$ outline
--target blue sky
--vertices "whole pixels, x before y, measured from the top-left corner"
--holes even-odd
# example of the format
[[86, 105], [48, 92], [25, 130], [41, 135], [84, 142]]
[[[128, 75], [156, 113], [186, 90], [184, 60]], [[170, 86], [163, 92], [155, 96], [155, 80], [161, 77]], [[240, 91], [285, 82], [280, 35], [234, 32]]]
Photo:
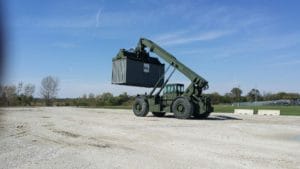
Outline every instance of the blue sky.
[[[120, 48], [134, 48], [140, 37], [146, 37], [158, 43], [184, 63], [209, 81], [210, 88], [207, 92], [218, 92], [222, 94], [230, 91], [232, 87], [238, 86], [246, 93], [252, 88], [257, 88], [262, 92], [276, 92], [280, 91], [295, 92], [300, 92], [299, 68], [300, 64], [300, 13], [299, 9], [300, 1], [295, 0], [285, 1], [280, 0], [276, 1], [254, 0], [250, 1], [240, 0], [225, 1], [167, 0], [153, 0], [143, 1], [131, 0], [127, 1], [97, 0], [53, 0], [49, 1], [31, 0], [9, 0], [4, 4], [6, 8], [7, 37], [8, 51], [6, 83], [10, 84], [19, 82], [32, 83], [37, 87], [36, 96], [39, 96], [39, 88], [41, 79], [49, 74], [60, 78], [60, 86], [59, 97], [77, 97], [83, 94], [92, 92], [98, 94], [107, 91], [117, 94], [127, 91], [130, 95], [151, 90], [150, 89], [124, 86], [111, 85], [111, 60], [116, 55]], [[188, 84], [189, 80], [177, 72], [171, 81]]]

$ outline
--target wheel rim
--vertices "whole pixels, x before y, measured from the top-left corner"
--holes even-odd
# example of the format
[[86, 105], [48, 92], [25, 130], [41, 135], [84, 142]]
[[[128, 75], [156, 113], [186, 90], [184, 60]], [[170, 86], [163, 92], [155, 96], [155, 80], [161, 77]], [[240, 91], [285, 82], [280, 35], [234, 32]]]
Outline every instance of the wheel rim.
[[140, 112], [142, 110], [142, 106], [139, 104], [136, 105], [136, 110], [138, 110]]
[[183, 119], [187, 119], [191, 117], [193, 112], [193, 104], [187, 99], [189, 98], [183, 97], [178, 97], [174, 100], [173, 104], [171, 108], [172, 108], [172, 112], [173, 112], [176, 118]]
[[143, 98], [137, 97], [134, 102], [133, 106], [132, 107], [133, 111], [136, 116], [143, 117], [147, 115], [149, 111], [149, 106], [147, 100]]
[[177, 111], [181, 113], [183, 113], [185, 110], [184, 106], [180, 104], [177, 106]]

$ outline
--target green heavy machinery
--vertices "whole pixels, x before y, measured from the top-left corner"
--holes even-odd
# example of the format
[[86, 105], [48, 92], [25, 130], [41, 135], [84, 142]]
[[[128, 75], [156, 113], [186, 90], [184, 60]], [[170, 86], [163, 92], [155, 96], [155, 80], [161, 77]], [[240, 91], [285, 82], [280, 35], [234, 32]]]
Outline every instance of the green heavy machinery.
[[[203, 78], [186, 66], [179, 61], [171, 54], [150, 40], [145, 38], [141, 38], [138, 43], [137, 47], [133, 50], [129, 51], [120, 50], [118, 57], [126, 57], [126, 54], [136, 57], [136, 59], [141, 60], [147, 60], [147, 58], [151, 58], [149, 53], [154, 53], [168, 63], [169, 67], [163, 73], [157, 81], [152, 90], [149, 94], [141, 95], [137, 95], [134, 102], [132, 107], [135, 115], [141, 117], [145, 117], [150, 111], [155, 116], [159, 117], [163, 117], [167, 111], [173, 113], [175, 117], [180, 119], [197, 118], [207, 118], [213, 110], [211, 103], [210, 98], [202, 94], [203, 90], [208, 89], [208, 82]], [[184, 85], [176, 83], [177, 84], [168, 84], [169, 79], [173, 74], [175, 70], [179, 71], [189, 79], [191, 80], [191, 84], [184, 90]], [[164, 76], [171, 66], [173, 69], [166, 80], [164, 80]], [[158, 88], [158, 90], [155, 94], [155, 92]]]

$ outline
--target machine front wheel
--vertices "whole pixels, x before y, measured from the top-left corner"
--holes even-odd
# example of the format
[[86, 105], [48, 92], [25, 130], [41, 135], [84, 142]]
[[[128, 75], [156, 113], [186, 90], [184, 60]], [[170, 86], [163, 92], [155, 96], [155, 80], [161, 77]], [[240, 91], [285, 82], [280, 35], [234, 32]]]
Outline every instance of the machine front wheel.
[[187, 119], [191, 117], [193, 113], [193, 105], [187, 98], [183, 97], [179, 97], [173, 102], [172, 106], [172, 110], [174, 114], [175, 117], [179, 119]]
[[144, 117], [148, 114], [149, 110], [149, 106], [147, 101], [143, 98], [139, 97], [136, 97], [135, 102], [134, 100], [133, 106], [132, 108], [135, 115], [140, 117]]

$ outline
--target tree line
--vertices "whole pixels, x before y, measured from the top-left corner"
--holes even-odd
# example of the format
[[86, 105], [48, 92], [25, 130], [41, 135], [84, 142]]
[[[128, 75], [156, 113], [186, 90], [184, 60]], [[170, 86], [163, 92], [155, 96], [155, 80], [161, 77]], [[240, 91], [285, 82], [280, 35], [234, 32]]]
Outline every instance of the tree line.
[[16, 85], [0, 85], [0, 106], [34, 106], [41, 105], [52, 106], [55, 101], [55, 99], [57, 95], [59, 81], [57, 80], [59, 79], [52, 76], [48, 76], [44, 78], [43, 78], [41, 82], [40, 95], [43, 99], [34, 98], [34, 94], [36, 89], [35, 85], [29, 83], [27, 84], [22, 83], [24, 82], [20, 82]]
[[36, 91], [35, 85], [29, 83], [27, 84], [20, 82], [16, 85], [0, 85], [0, 106], [61, 106], [83, 106], [92, 107], [115, 106], [127, 106], [131, 105], [134, 98], [133, 96], [129, 96], [126, 92], [117, 96], [112, 96], [114, 95], [108, 92], [96, 95], [92, 93], [88, 94], [89, 95], [85, 94], [80, 97], [76, 98], [66, 98], [62, 99], [57, 97], [59, 89], [59, 79], [55, 77], [51, 76], [47, 76], [41, 80], [41, 87], [39, 91], [39, 97], [34, 98], [34, 94]]
[[300, 94], [298, 93], [289, 93], [285, 92], [271, 93], [262, 93], [257, 89], [254, 88], [252, 89], [244, 95], [243, 96], [243, 91], [239, 88], [238, 87], [234, 87], [231, 91], [222, 95], [216, 92], [210, 93], [212, 94], [206, 94], [209, 95], [211, 99], [213, 104], [230, 104], [236, 102], [248, 102], [263, 101], [282, 100], [280, 99], [291, 100], [296, 100], [300, 99]]
[[119, 95], [115, 96], [112, 93], [106, 92], [103, 93], [98, 95], [96, 95], [92, 93], [88, 94], [84, 94], [80, 97], [71, 99], [61, 99], [61, 101], [56, 103], [56, 105], [61, 106], [76, 106], [95, 107], [114, 106], [131, 106], [133, 102], [135, 97], [134, 96], [130, 96], [125, 92]]
[[[47, 76], [41, 80], [41, 86], [39, 90], [39, 97], [34, 98], [34, 94], [36, 91], [35, 85], [29, 83], [25, 84], [21, 82], [16, 85], [0, 85], [0, 106], [65, 106], [83, 106], [92, 107], [115, 106], [130, 106], [134, 100], [135, 96], [130, 96], [125, 92], [115, 97], [112, 93], [107, 92], [97, 95], [93, 93], [84, 94], [80, 97], [76, 98], [57, 98], [58, 93], [59, 89], [59, 79], [55, 77], [51, 76]], [[216, 92], [211, 93], [207, 94], [211, 99], [213, 104], [230, 104], [236, 102], [244, 102], [267, 101], [284, 99], [291, 100], [295, 100], [300, 99], [300, 93], [288, 93], [284, 92], [272, 93], [262, 93], [257, 89], [252, 89], [243, 95], [243, 91], [239, 87], [235, 87], [229, 92], [222, 95]]]

